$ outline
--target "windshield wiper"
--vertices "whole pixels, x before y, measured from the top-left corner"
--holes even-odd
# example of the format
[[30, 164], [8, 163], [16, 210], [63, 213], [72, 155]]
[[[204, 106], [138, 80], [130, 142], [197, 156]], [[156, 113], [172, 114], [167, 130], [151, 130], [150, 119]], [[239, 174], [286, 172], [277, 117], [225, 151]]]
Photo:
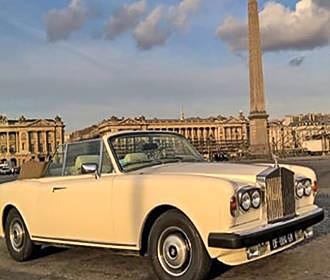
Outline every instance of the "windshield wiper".
[[201, 159], [196, 159], [190, 158], [192, 159], [185, 159], [181, 162], [205, 162], [205, 160]]
[[183, 160], [183, 158], [181, 157], [168, 157], [160, 160], [162, 161], [160, 162], [165, 163], [169, 163], [182, 162]]
[[170, 157], [163, 159], [161, 159], [163, 163], [167, 163], [184, 162], [204, 162], [204, 160], [203, 159], [187, 158], [182, 157], [178, 156], [176, 157]]
[[[132, 162], [125, 164], [127, 165], [122, 166], [123, 170], [127, 172], [132, 171], [133, 171], [141, 169], [158, 165], [160, 165], [163, 163], [160, 161], [150, 160], [148, 161], [144, 161]], [[131, 168], [126, 169], [126, 167], [131, 165], [135, 165], [135, 164], [140, 166], [138, 166]], [[141, 164], [143, 165], [138, 165]]]
[[143, 164], [147, 163], [149, 165], [150, 163], [154, 163], [158, 164], [162, 163], [160, 161], [150, 160], [147, 160], [143, 161], [136, 161], [127, 163], [121, 166], [124, 168], [131, 165], [139, 164]]

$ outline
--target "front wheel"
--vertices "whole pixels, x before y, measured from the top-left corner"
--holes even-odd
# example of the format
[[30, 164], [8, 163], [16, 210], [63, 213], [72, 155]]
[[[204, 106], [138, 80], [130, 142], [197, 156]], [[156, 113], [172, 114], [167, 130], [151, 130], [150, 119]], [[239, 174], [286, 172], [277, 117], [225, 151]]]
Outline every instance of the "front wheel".
[[33, 244], [30, 238], [29, 234], [22, 218], [16, 209], [11, 209], [8, 214], [5, 225], [5, 239], [8, 250], [13, 259], [20, 262], [25, 261], [31, 259], [36, 252], [37, 252], [39, 247]]
[[152, 227], [149, 237], [148, 248], [148, 254], [151, 260], [153, 268], [159, 279], [164, 280], [176, 279], [181, 280], [202, 280], [207, 278], [211, 265], [211, 260], [198, 233], [192, 223], [180, 212], [176, 210], [171, 210], [161, 215], [156, 221]]

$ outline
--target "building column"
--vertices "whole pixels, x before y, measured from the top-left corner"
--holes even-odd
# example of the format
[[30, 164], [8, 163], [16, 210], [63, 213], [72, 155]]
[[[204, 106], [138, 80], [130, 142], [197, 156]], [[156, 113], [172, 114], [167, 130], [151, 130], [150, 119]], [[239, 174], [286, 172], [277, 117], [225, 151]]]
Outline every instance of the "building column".
[[212, 127], [210, 128], [211, 130], [214, 141], [215, 140], [216, 142], [217, 136], [216, 130], [217, 131], [215, 127]]
[[204, 141], [208, 141], [207, 140], [208, 134], [207, 136], [208, 132], [207, 134], [207, 128], [204, 128], [203, 131], [203, 135]]
[[43, 140], [42, 138], [43, 142], [42, 140], [43, 147], [43, 151], [45, 155], [48, 154], [48, 150], [47, 139], [47, 132], [48, 131], [44, 130], [42, 132], [42, 136]]
[[243, 138], [242, 127], [238, 128], [238, 130], [239, 140], [243, 140]]
[[7, 132], [6, 135], [6, 139], [7, 153], [8, 155], [10, 152], [9, 137], [9, 132]]
[[219, 141], [219, 132], [218, 127], [215, 127], [214, 130], [214, 136], [216, 143]]
[[200, 141], [201, 139], [201, 128], [197, 128], [197, 140]]
[[16, 153], [19, 153], [20, 152], [19, 143], [19, 132], [16, 132], [15, 135], [16, 144], [16, 148], [15, 149]]
[[27, 139], [27, 145], [26, 150], [29, 154], [30, 150], [30, 135], [29, 131], [26, 131]]
[[222, 126], [222, 140], [225, 141], [226, 139], [226, 131], [224, 126]]
[[225, 139], [231, 141], [232, 140], [231, 129], [232, 128], [228, 127], [226, 128], [227, 132], [227, 139]]
[[58, 150], [57, 149], [57, 145], [56, 134], [56, 128], [54, 128], [53, 135], [54, 139], [53, 137], [54, 143], [54, 151]]
[[187, 135], [188, 137], [186, 138], [192, 139], [191, 134], [191, 128], [187, 128]]
[[34, 146], [34, 154], [37, 156], [39, 152], [39, 138], [38, 131], [34, 131], [34, 140], [38, 140], [33, 142], [35, 143]]
[[200, 128], [200, 140], [203, 141], [204, 139], [204, 128]]
[[234, 141], [238, 140], [236, 128], [234, 126], [232, 129], [232, 133], [234, 140], [233, 138]]
[[209, 128], [206, 128], [206, 130], [208, 133], [207, 134], [207, 138], [210, 138], [212, 134], [212, 137], [214, 137], [213, 130], [211, 127], [207, 127]]

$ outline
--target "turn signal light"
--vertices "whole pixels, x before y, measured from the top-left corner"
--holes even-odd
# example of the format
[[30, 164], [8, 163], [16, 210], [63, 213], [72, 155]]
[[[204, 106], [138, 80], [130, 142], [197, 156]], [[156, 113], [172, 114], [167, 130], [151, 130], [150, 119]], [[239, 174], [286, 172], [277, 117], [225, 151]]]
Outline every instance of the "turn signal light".
[[237, 216], [236, 215], [237, 207], [238, 207], [236, 198], [234, 195], [231, 199], [230, 204], [230, 212], [233, 217]]
[[312, 189], [315, 195], [316, 192], [317, 193], [319, 188], [318, 183], [317, 181], [314, 181], [314, 183], [312, 187]]

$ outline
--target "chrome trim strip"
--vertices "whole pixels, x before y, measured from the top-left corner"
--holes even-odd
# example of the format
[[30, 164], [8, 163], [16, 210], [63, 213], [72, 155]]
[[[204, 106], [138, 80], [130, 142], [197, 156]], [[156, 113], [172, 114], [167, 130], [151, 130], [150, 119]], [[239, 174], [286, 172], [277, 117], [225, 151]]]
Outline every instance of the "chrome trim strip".
[[100, 141], [100, 153], [99, 160], [98, 173], [101, 178], [102, 171], [103, 157], [104, 144], [104, 141]]
[[65, 144], [64, 155], [63, 164], [61, 176], [63, 177], [64, 175], [66, 165], [67, 153], [68, 148], [68, 144]]
[[231, 249], [239, 249], [246, 248], [263, 243], [268, 242], [273, 239], [288, 233], [292, 233], [298, 230], [304, 230], [320, 222], [324, 219], [324, 213], [323, 209], [317, 208], [308, 213], [295, 218], [285, 222], [279, 222], [275, 224], [268, 225], [247, 231], [238, 232], [213, 233], [209, 233], [208, 240], [208, 247]]
[[270, 174], [276, 169], [278, 169], [273, 167], [269, 167], [257, 175], [257, 182], [265, 183], [265, 181], [266, 177]]
[[90, 244], [103, 246], [107, 246], [126, 247], [137, 247], [136, 244], [127, 244], [109, 243], [92, 241], [88, 241], [69, 239], [65, 239], [49, 237], [36, 236], [32, 236], [32, 239], [45, 240], [40, 242], [43, 242], [50, 243], [53, 241], [54, 243], [69, 242], [73, 243]]
[[299, 216], [295, 216], [297, 217], [289, 220], [282, 221], [275, 223], [269, 224], [265, 224], [265, 225], [255, 229], [251, 231], [250, 231], [234, 232], [242, 236], [260, 232], [273, 228], [276, 228], [280, 226], [290, 225], [293, 221], [295, 221], [299, 222], [300, 220], [304, 220], [304, 218], [315, 215], [320, 214], [324, 211], [323, 210], [322, 208], [317, 208], [311, 211], [306, 214]]

